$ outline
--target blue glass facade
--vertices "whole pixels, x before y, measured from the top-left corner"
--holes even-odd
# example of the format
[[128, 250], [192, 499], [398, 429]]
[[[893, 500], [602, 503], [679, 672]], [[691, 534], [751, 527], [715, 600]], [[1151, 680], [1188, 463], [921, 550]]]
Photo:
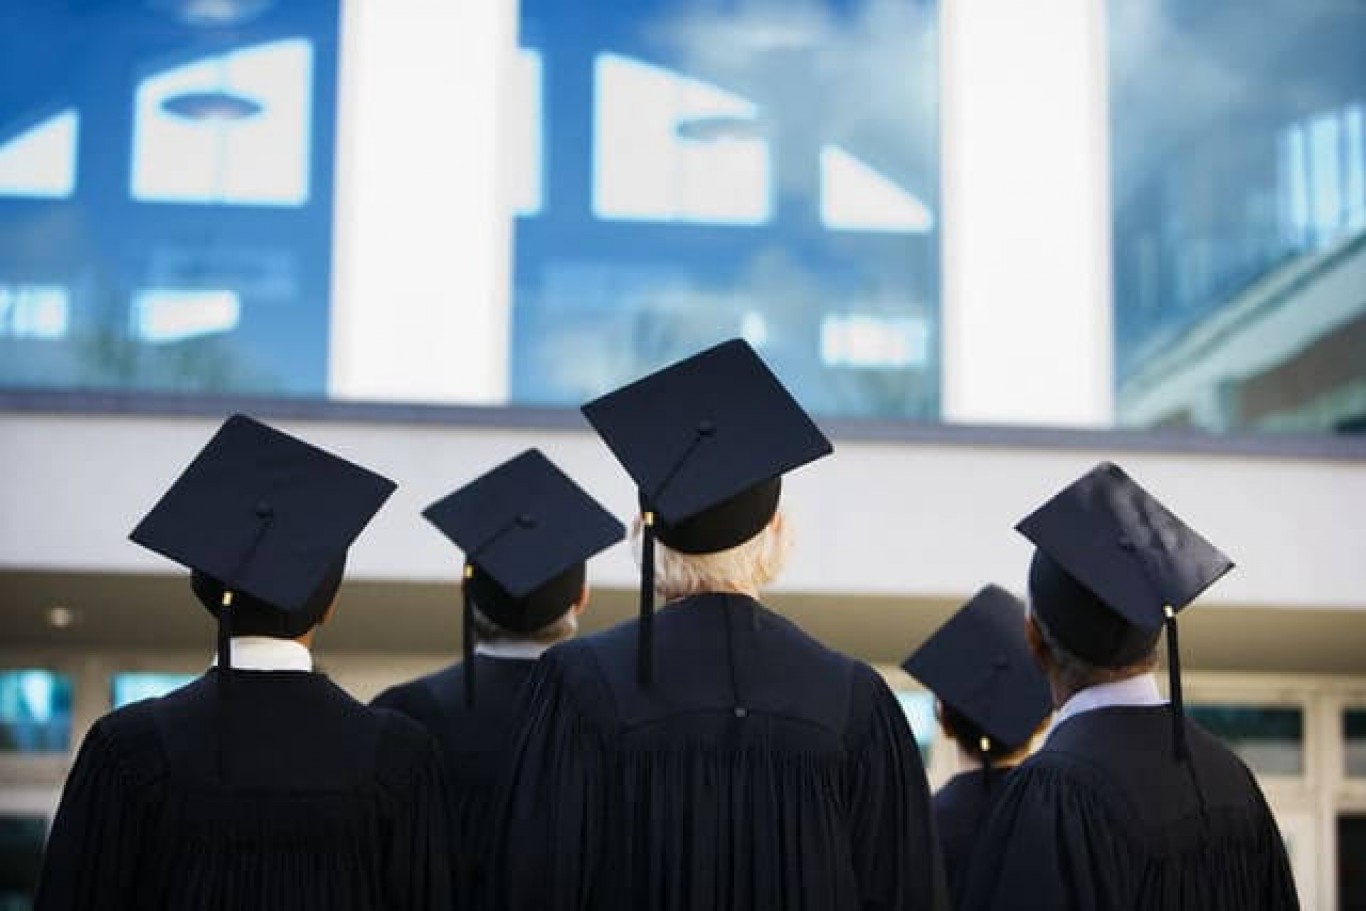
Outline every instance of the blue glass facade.
[[[372, 380], [405, 372], [404, 351], [367, 357], [368, 381], [351, 388], [337, 337], [381, 349], [369, 330], [430, 334], [411, 306], [387, 326], [382, 278], [358, 301], [333, 302], [334, 213], [338, 133], [342, 0], [84, 0], [78, 3], [9, 3], [0, 8], [0, 390], [87, 390], [568, 407], [727, 336], [746, 336], [817, 415], [931, 423], [943, 417], [939, 10], [934, 0], [812, 0], [803, 3], [521, 0], [509, 72], [480, 75], [499, 96], [509, 130], [498, 140], [512, 221], [512, 262], [476, 300], [462, 293], [459, 261], [398, 286], [430, 295], [434, 326], [493, 325], [494, 365], [480, 388], [430, 387], [445, 367], [430, 351], [412, 382]], [[1354, 432], [1366, 425], [1366, 240], [1366, 9], [1336, 0], [1111, 1], [1107, 3], [1113, 270], [1114, 423], [1118, 426], [1236, 431]], [[439, 107], [434, 87], [390, 127], [470, 114]], [[400, 254], [370, 268], [422, 271]], [[348, 335], [347, 306], [371, 318]], [[999, 306], [1027, 306], [1038, 287]]]
[[540, 111], [540, 176], [522, 197], [516, 226], [511, 381], [513, 401], [571, 405], [726, 337], [747, 336], [810, 408], [822, 414], [937, 419], [939, 262], [936, 18], [933, 3], [841, 0], [809, 4], [699, 4], [670, 0], [585, 4], [564, 0], [523, 0], [520, 33], [529, 78], [539, 80], [523, 109]]
[[338, 12], [336, 1], [285, 4], [114, 1], [97, 3], [6, 3], [0, 13], [0, 386], [323, 396], [326, 392]]

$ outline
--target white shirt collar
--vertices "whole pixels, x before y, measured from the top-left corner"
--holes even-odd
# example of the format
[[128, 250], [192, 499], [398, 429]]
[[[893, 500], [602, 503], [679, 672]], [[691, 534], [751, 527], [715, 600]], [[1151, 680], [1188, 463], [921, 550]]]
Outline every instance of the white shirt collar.
[[475, 649], [476, 654], [494, 658], [532, 660], [539, 659], [551, 646], [547, 644], [525, 641], [477, 642]]
[[1153, 706], [1166, 704], [1160, 693], [1153, 673], [1146, 673], [1135, 676], [1086, 688], [1070, 697], [1056, 713], [1049, 731], [1049, 735], [1068, 719], [1082, 713], [1102, 708], [1117, 706]]
[[[230, 638], [230, 659], [233, 670], [260, 671], [297, 671], [310, 672], [314, 669], [311, 653], [307, 647], [293, 640], [259, 636], [242, 636]], [[212, 665], [217, 665], [216, 655]]]

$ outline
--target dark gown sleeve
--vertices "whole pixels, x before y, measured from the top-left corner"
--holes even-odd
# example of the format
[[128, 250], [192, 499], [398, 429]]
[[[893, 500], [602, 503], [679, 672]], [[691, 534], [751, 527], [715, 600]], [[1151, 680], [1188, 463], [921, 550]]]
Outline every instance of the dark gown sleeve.
[[426, 706], [423, 702], [415, 693], [415, 688], [411, 683], [388, 688], [375, 697], [371, 702], [370, 706], [397, 712], [420, 721], [426, 720]]
[[107, 718], [96, 723], [85, 738], [69, 775], [48, 840], [34, 904], [35, 911], [64, 911], [68, 909], [131, 909], [140, 906], [137, 890], [148, 844], [153, 840], [165, 766], [157, 749], [132, 733], [120, 730]]
[[1061, 769], [1039, 764], [1018, 767], [1011, 777], [979, 839], [966, 876], [962, 909], [1037, 909], [1105, 911], [1127, 906], [1126, 897], [1135, 894], [1135, 872], [1116, 834], [1124, 831], [1124, 823], [1108, 801]]
[[379, 780], [384, 794], [386, 810], [384, 849], [389, 903], [387, 907], [394, 909], [425, 909], [445, 911], [451, 907], [452, 875], [450, 865], [452, 850], [448, 833], [444, 784], [436, 749], [429, 736], [414, 723], [393, 713], [385, 712], [386, 729], [382, 738], [378, 760]]
[[961, 905], [967, 869], [978, 834], [987, 821], [994, 798], [1003, 786], [1003, 777], [1009, 770], [981, 770], [957, 774], [933, 795], [932, 802], [948, 885], [955, 907]]
[[929, 790], [919, 752], [902, 708], [884, 682], [870, 669], [860, 665], [856, 676], [853, 705], [857, 724], [849, 731], [851, 842], [862, 907], [874, 911], [885, 909], [948, 909], [950, 905], [936, 834]]
[[489, 908], [549, 911], [594, 907], [592, 888], [602, 837], [604, 740], [582, 709], [564, 675], [554, 650], [539, 660], [523, 689], [519, 704], [517, 729], [507, 771], [493, 801], [490, 817], [494, 825], [489, 856]]

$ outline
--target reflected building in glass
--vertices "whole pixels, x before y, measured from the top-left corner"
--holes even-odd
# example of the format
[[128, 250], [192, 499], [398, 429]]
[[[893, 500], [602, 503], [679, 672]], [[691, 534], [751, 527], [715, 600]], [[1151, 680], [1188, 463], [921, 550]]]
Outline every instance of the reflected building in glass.
[[936, 14], [933, 3], [892, 0], [714, 4], [661, 0], [589, 5], [566, 0], [525, 0], [521, 7], [517, 114], [522, 147], [512, 153], [519, 165], [511, 347], [511, 399], [517, 403], [572, 405], [725, 338], [743, 335], [755, 346], [812, 411], [824, 415], [933, 420], [938, 419], [938, 165]]
[[336, 0], [291, 4], [251, 3], [208, 4], [122, 1], [102, 4], [8, 4], [0, 31], [0, 386], [308, 396], [326, 396], [338, 11]]
[[1112, 0], [1109, 9], [1117, 422], [1138, 427], [1192, 427], [1215, 431], [1362, 431], [1366, 426], [1366, 79], [1366, 6], [1332, 0], [1183, 2]]

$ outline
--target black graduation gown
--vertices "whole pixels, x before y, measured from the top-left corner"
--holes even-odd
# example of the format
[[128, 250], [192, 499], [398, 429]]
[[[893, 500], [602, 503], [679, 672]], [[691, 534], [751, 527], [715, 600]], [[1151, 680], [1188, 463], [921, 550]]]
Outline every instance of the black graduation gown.
[[881, 678], [868, 667], [829, 650], [750, 598], [716, 594], [699, 596], [661, 610], [655, 620], [654, 679], [647, 689], [637, 685], [637, 621], [556, 647], [539, 661], [527, 685], [513, 764], [500, 796], [490, 869], [494, 909], [665, 909], [669, 911], [907, 909], [948, 907], [923, 767], [902, 709]]
[[387, 689], [371, 704], [403, 713], [423, 725], [434, 738], [442, 756], [449, 810], [450, 832], [457, 852], [454, 865], [456, 908], [475, 907], [482, 877], [479, 865], [488, 834], [488, 804], [494, 787], [507, 764], [507, 750], [518, 696], [536, 661], [474, 656], [477, 700], [472, 708], [466, 705], [464, 667], [459, 663], [424, 677]]
[[961, 905], [966, 874], [976, 841], [1011, 770], [1007, 768], [994, 770], [977, 769], [957, 774], [933, 795], [933, 809], [944, 860], [944, 867], [955, 906]]
[[67, 783], [50, 836], [35, 904], [37, 911], [68, 909], [284, 909], [291, 911], [361, 911], [365, 909], [448, 909], [450, 904], [448, 852], [439, 761], [429, 736], [405, 717], [364, 707], [320, 674], [294, 671], [234, 671], [229, 687], [227, 787], [217, 773], [219, 718], [215, 670], [180, 690], [115, 711], [99, 720], [86, 736]]
[[1298, 908], [1291, 870], [1279, 831], [1254, 778], [1238, 758], [1196, 724], [1187, 722], [1190, 764], [1178, 763], [1171, 754], [1171, 719], [1166, 706], [1101, 708], [1069, 718], [1054, 730], [1041, 750], [1014, 771], [978, 844], [970, 870], [964, 907], [974, 909], [1181, 909], [1185, 911], [1251, 911]]

